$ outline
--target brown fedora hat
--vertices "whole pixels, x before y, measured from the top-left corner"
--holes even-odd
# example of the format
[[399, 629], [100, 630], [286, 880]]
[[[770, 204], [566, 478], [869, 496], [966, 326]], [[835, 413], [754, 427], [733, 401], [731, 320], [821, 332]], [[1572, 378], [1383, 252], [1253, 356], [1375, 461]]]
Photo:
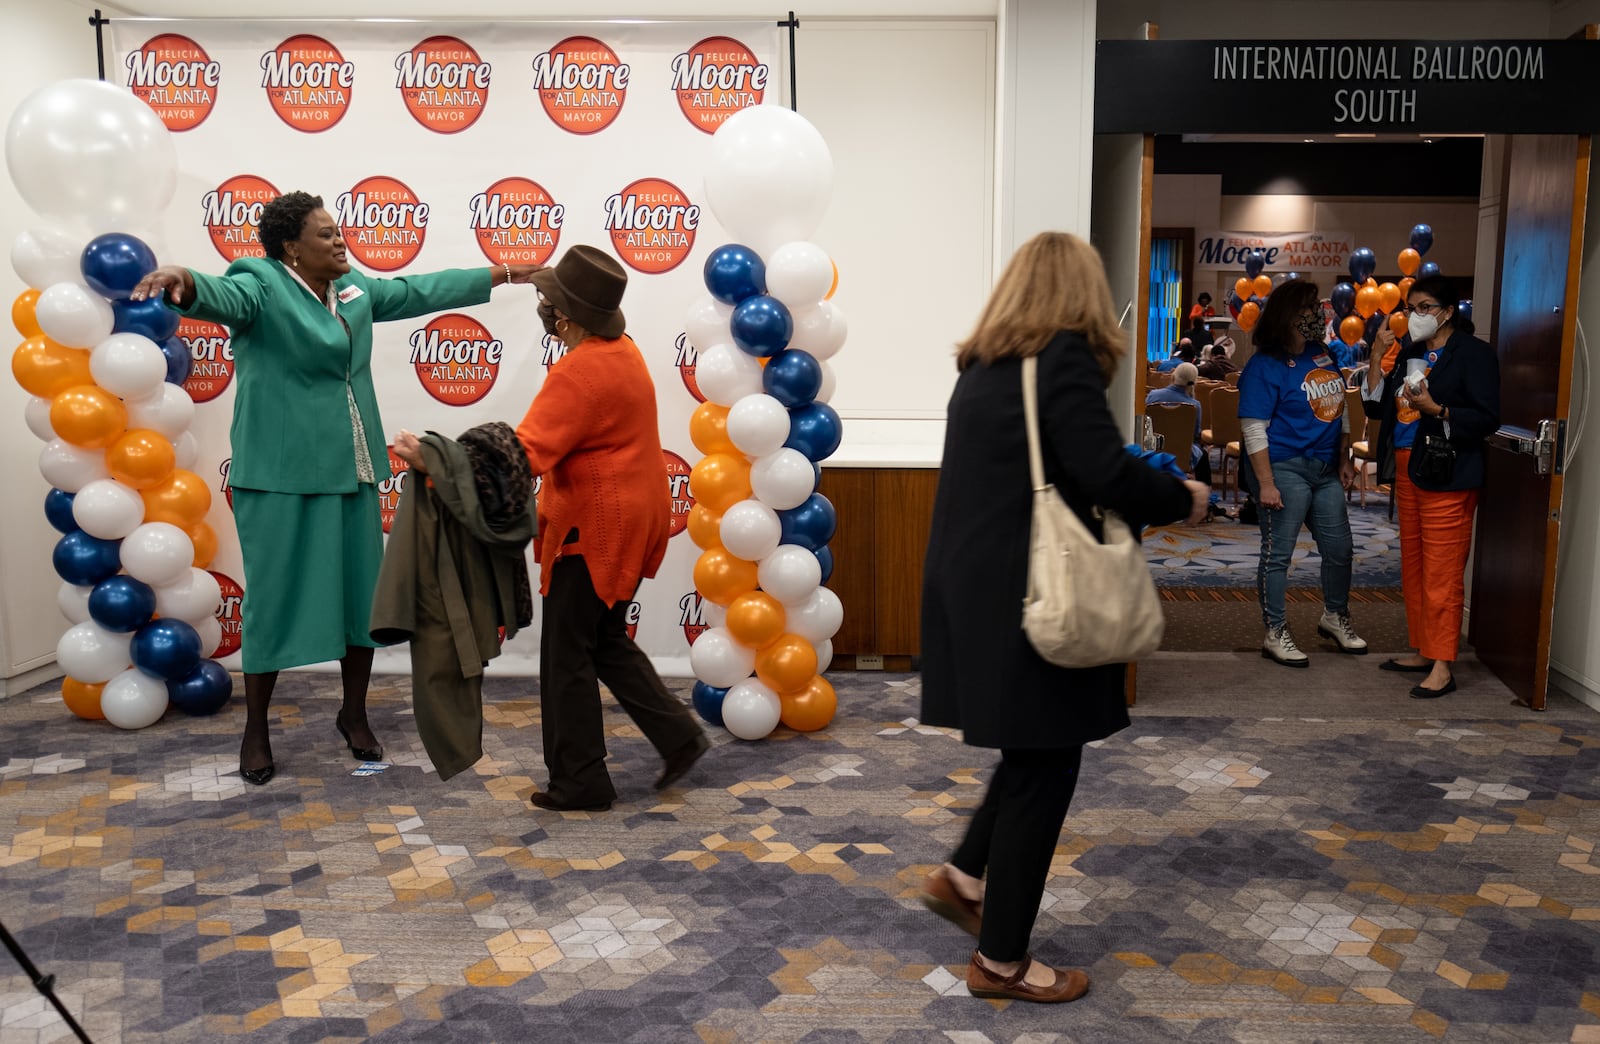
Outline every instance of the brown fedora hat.
[[586, 245], [578, 245], [569, 249], [553, 268], [534, 273], [531, 281], [553, 305], [585, 330], [604, 338], [616, 338], [625, 331], [625, 318], [619, 306], [627, 283], [627, 274], [618, 261], [600, 249]]

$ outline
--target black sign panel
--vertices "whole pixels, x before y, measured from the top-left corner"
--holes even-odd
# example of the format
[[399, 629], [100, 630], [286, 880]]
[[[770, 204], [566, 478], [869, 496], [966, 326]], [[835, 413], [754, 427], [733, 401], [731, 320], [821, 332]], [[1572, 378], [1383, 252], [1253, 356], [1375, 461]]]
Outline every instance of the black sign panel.
[[1095, 126], [1096, 133], [1589, 133], [1600, 131], [1600, 40], [1501, 40], [1495, 41], [1158, 40], [1097, 42]]

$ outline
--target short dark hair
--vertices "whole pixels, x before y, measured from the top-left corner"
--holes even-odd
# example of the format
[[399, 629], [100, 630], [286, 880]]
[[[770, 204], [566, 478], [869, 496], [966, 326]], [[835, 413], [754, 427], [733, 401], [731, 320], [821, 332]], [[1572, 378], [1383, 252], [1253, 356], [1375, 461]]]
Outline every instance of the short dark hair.
[[301, 236], [308, 214], [324, 207], [322, 198], [302, 191], [293, 191], [279, 196], [263, 207], [258, 227], [260, 240], [267, 256], [273, 259], [281, 260], [284, 254], [284, 244]]
[[1472, 336], [1475, 332], [1475, 326], [1471, 319], [1462, 314], [1455, 284], [1451, 279], [1441, 274], [1437, 274], [1417, 279], [1409, 289], [1408, 294], [1424, 293], [1452, 309], [1451, 326]]
[[1280, 358], [1288, 357], [1293, 340], [1292, 333], [1295, 318], [1308, 307], [1318, 307], [1320, 302], [1320, 288], [1306, 278], [1284, 282], [1271, 293], [1253, 331], [1254, 350]]
[[1206, 292], [1201, 292], [1197, 299], [1198, 303], [1205, 305], [1211, 303], [1212, 299], [1211, 295]]

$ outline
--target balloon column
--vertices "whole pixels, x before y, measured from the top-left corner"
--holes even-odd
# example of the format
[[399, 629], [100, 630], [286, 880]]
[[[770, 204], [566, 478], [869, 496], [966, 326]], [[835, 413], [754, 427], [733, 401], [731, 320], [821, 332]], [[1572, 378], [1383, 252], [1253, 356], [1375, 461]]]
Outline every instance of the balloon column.
[[822, 461], [839, 448], [842, 432], [839, 416], [828, 404], [836, 382], [828, 361], [846, 340], [846, 320], [832, 300], [838, 273], [827, 253], [808, 240], [822, 218], [831, 188], [832, 158], [817, 129], [796, 113], [773, 105], [746, 107], [724, 123], [713, 138], [705, 192], [716, 218], [739, 241], [714, 249], [703, 270], [709, 295], [691, 307], [686, 329], [698, 352], [696, 380], [706, 399], [689, 421], [691, 440], [705, 454], [692, 469], [689, 532], [702, 551], [693, 578], [712, 625], [691, 646], [695, 707], [702, 717], [744, 739], [762, 739], [780, 723], [801, 732], [829, 724], [836, 710], [836, 692], [824, 678], [843, 611], [837, 595], [821, 585], [833, 571], [829, 542], [837, 525], [833, 505], [816, 490]]
[[1261, 310], [1272, 290], [1272, 279], [1264, 273], [1265, 257], [1261, 250], [1252, 250], [1245, 258], [1244, 265], [1246, 275], [1236, 281], [1228, 301], [1230, 312], [1245, 332], [1251, 330], [1259, 319]]
[[1398, 338], [1406, 334], [1407, 320], [1402, 307], [1415, 278], [1438, 274], [1438, 266], [1432, 262], [1423, 263], [1421, 258], [1433, 244], [1433, 232], [1428, 224], [1417, 224], [1410, 230], [1408, 247], [1400, 251], [1397, 257], [1397, 266], [1403, 277], [1396, 283], [1386, 282], [1379, 284], [1373, 276], [1377, 262], [1373, 251], [1365, 247], [1355, 250], [1349, 259], [1350, 281], [1337, 283], [1329, 300], [1338, 319], [1340, 340], [1351, 345], [1363, 340], [1371, 343], [1380, 325], [1386, 323]]
[[28, 427], [44, 443], [38, 466], [51, 487], [44, 500], [47, 519], [61, 534], [51, 557], [62, 582], [56, 602], [71, 624], [57, 643], [64, 701], [75, 715], [135, 730], [159, 721], [171, 701], [189, 713], [212, 714], [227, 702], [233, 685], [227, 671], [207, 657], [221, 642], [219, 584], [206, 570], [217, 544], [205, 519], [212, 499], [208, 485], [190, 470], [199, 449], [189, 427], [195, 405], [183, 386], [192, 357], [176, 336], [177, 316], [157, 301], [132, 302], [130, 291], [157, 263], [150, 246], [125, 230], [165, 208], [176, 185], [176, 159], [168, 130], [141, 100], [105, 82], [69, 79], [40, 89], [21, 102], [6, 128], [6, 160], [11, 179], [43, 224], [18, 236], [12, 245], [12, 265], [28, 288], [12, 304], [12, 319], [23, 339], [12, 355], [12, 374], [31, 397], [24, 410]]

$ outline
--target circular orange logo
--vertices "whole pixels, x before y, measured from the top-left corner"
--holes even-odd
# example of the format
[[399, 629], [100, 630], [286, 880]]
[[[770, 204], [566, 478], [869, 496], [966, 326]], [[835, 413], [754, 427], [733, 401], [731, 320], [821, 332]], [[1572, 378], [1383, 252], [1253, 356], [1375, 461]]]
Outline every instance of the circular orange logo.
[[1340, 373], [1319, 368], [1307, 374], [1301, 386], [1309, 404], [1317, 418], [1325, 423], [1336, 421], [1342, 416], [1346, 402], [1346, 385]]
[[645, 274], [660, 274], [671, 270], [683, 262], [692, 250], [700, 216], [700, 208], [672, 183], [656, 178], [645, 178], [632, 183], [606, 200], [605, 228], [610, 234], [614, 248], [624, 263]]
[[295, 35], [261, 56], [262, 86], [274, 111], [286, 124], [297, 130], [314, 133], [326, 130], [337, 124], [347, 112], [351, 100], [355, 71], [354, 63], [347, 61], [332, 43], [314, 35]]
[[673, 452], [664, 450], [663, 454], [665, 462], [671, 505], [671, 516], [668, 539], [686, 530], [689, 514], [696, 502], [689, 489], [691, 467], [683, 458]]
[[220, 396], [231, 383], [236, 371], [229, 332], [222, 326], [206, 321], [184, 317], [180, 320], [177, 334], [188, 347], [192, 360], [190, 372], [183, 386], [195, 403], [208, 402]]
[[503, 353], [503, 344], [474, 319], [462, 313], [447, 313], [432, 320], [426, 327], [413, 331], [410, 338], [410, 361], [422, 386], [436, 400], [451, 406], [466, 406], [480, 401], [495, 384]]
[[681, 111], [693, 126], [708, 134], [714, 133], [730, 116], [744, 108], [762, 103], [769, 76], [769, 67], [759, 62], [744, 44], [730, 37], [718, 36], [702, 40], [672, 60], [672, 83]]
[[269, 181], [253, 175], [235, 175], [202, 196], [201, 203], [205, 222], [212, 244], [226, 261], [231, 262], [241, 257], [263, 257], [264, 251], [259, 240], [259, 222], [262, 208], [281, 194]]
[[557, 126], [575, 134], [591, 134], [604, 129], [616, 119], [626, 98], [630, 69], [609, 46], [597, 39], [585, 36], [568, 37], [532, 60], [534, 84], [546, 112]]
[[494, 182], [486, 191], [473, 196], [469, 204], [470, 224], [482, 252], [492, 264], [513, 263], [546, 264], [558, 245], [565, 214], [565, 206], [557, 203], [541, 185], [525, 178], [511, 177]]
[[375, 176], [364, 179], [337, 197], [334, 216], [348, 251], [365, 266], [381, 272], [390, 272], [403, 268], [414, 260], [422, 248], [432, 208], [422, 201], [402, 182], [386, 176]]
[[483, 61], [470, 45], [456, 37], [435, 36], [423, 40], [408, 52], [398, 55], [395, 61], [397, 72], [396, 85], [409, 112], [424, 127], [440, 133], [455, 133], [470, 127], [482, 114], [488, 98], [492, 65]]
[[387, 447], [388, 462], [392, 473], [391, 477], [379, 483], [377, 487], [379, 498], [383, 532], [390, 532], [399, 502], [411, 473], [409, 464], [395, 455], [392, 445]]
[[706, 402], [705, 397], [701, 392], [696, 381], [697, 357], [697, 349], [690, 343], [686, 333], [679, 333], [675, 341], [676, 365], [685, 386], [697, 402]]
[[210, 114], [216, 101], [222, 68], [192, 39], [176, 34], [156, 35], [124, 58], [128, 74], [127, 85], [135, 95], [148, 104], [170, 131], [186, 131], [200, 125]]
[[244, 592], [240, 584], [225, 574], [214, 570], [208, 570], [217, 581], [222, 593], [221, 605], [216, 615], [222, 627], [222, 640], [210, 658], [219, 659], [237, 652], [241, 646], [242, 630], [242, 604]]

